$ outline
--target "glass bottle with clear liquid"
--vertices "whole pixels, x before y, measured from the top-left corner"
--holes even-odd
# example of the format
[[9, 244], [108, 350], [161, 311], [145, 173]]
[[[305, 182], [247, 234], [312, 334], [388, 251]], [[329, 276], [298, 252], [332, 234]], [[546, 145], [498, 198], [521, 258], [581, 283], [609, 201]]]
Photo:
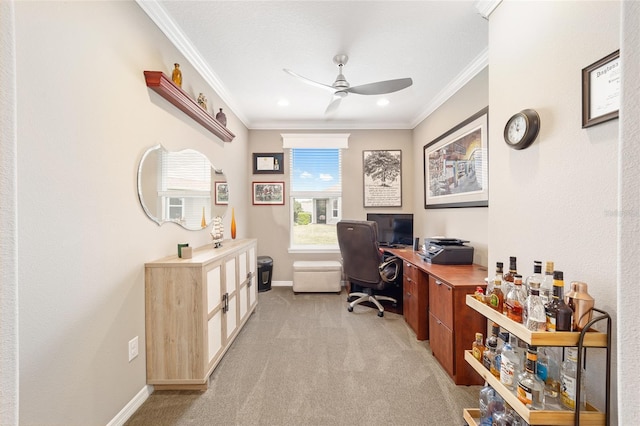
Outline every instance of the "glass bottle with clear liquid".
[[531, 280], [529, 295], [525, 301], [523, 312], [523, 323], [528, 330], [539, 332], [546, 331], [546, 314], [544, 305], [539, 295], [540, 287], [539, 289], [540, 283]]
[[552, 299], [553, 287], [553, 280], [554, 262], [548, 260], [545, 264], [545, 273], [544, 273], [540, 288], [540, 296], [545, 307]]
[[537, 375], [545, 384], [545, 403], [549, 409], [549, 405], [559, 405], [560, 379], [560, 348], [556, 347], [539, 347], [538, 350]]
[[543, 410], [545, 407], [544, 382], [536, 376], [537, 354], [537, 346], [529, 346], [527, 353], [527, 358], [524, 372], [519, 377], [516, 397], [528, 408], [532, 410]]
[[544, 277], [542, 274], [542, 261], [534, 261], [533, 274], [529, 276], [524, 280], [523, 287], [526, 294], [529, 294], [530, 286], [531, 281], [535, 281], [541, 284]]
[[[577, 381], [578, 367], [577, 363], [578, 351], [578, 347], [569, 347], [567, 350], [567, 359], [563, 362], [561, 370], [560, 398], [562, 405], [568, 409], [574, 410], [576, 405], [577, 391]], [[579, 409], [584, 411], [586, 398], [585, 397], [585, 386], [586, 378], [584, 369], [581, 370], [580, 397]]]
[[512, 333], [510, 333], [508, 342], [503, 346], [501, 354], [500, 381], [506, 388], [512, 391], [516, 390], [518, 378], [522, 371], [521, 360], [516, 350], [517, 346], [517, 337]]

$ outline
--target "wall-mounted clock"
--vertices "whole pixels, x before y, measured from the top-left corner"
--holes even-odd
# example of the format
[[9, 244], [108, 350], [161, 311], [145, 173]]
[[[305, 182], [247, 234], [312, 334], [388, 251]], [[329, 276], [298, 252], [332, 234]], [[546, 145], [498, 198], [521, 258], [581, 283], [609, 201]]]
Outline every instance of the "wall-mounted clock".
[[537, 112], [532, 109], [526, 109], [513, 115], [508, 121], [504, 130], [504, 138], [507, 145], [514, 149], [520, 150], [529, 147], [534, 141], [539, 133], [540, 125], [540, 118]]

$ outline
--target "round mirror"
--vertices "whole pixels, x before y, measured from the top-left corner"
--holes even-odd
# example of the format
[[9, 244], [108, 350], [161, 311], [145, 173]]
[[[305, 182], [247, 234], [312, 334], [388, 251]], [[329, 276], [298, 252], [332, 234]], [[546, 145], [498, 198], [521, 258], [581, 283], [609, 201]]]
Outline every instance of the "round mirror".
[[141, 159], [138, 171], [138, 195], [145, 213], [155, 222], [160, 225], [167, 222], [176, 223], [189, 230], [199, 230], [209, 225], [214, 217], [226, 214], [229, 197], [228, 184], [223, 171], [215, 168], [204, 154], [190, 149], [170, 153], [160, 144], [147, 150]]

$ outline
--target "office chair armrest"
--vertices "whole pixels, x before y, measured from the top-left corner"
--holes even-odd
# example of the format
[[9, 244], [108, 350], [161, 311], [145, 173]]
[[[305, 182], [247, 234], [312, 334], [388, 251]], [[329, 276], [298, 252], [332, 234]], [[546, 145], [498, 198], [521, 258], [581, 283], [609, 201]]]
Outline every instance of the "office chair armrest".
[[401, 270], [402, 266], [402, 260], [395, 256], [394, 256], [387, 259], [379, 265], [379, 270], [380, 276], [383, 281], [387, 283], [394, 283], [396, 280]]

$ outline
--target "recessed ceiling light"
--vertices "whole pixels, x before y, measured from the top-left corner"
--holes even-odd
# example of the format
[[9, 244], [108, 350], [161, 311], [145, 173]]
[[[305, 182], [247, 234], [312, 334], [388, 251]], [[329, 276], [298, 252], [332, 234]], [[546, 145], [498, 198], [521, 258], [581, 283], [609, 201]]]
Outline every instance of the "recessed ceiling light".
[[289, 101], [286, 99], [281, 99], [276, 103], [279, 104], [277, 105], [282, 107], [287, 106], [289, 105]]
[[377, 101], [377, 105], [381, 107], [387, 106], [389, 104], [389, 100], [385, 98], [382, 98]]

